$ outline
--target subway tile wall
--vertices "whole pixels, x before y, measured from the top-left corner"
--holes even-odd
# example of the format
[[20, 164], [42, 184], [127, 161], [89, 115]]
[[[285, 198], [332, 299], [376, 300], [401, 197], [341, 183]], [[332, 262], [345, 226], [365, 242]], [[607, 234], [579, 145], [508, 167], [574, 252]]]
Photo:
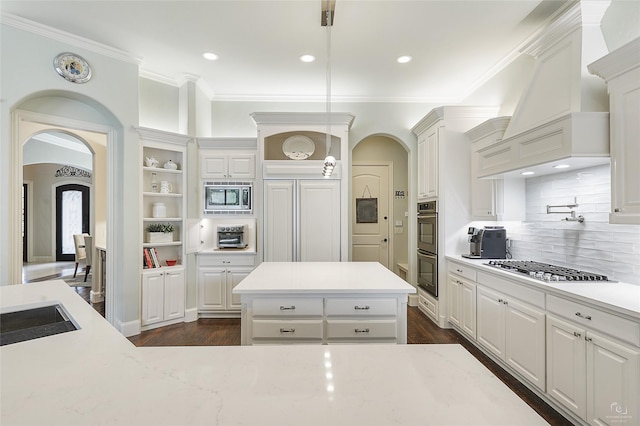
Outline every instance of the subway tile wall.
[[[610, 209], [610, 165], [603, 165], [575, 171], [526, 179], [526, 221], [521, 223], [508, 222], [504, 224], [511, 242], [511, 251], [514, 259], [529, 259], [604, 274], [615, 280], [640, 285], [640, 225], [621, 225], [608, 223], [608, 213]], [[578, 206], [574, 210], [585, 218], [583, 223], [562, 220], [571, 214], [547, 214], [547, 205], [557, 205], [574, 204], [574, 196]], [[568, 208], [555, 208], [551, 211], [569, 212]]]

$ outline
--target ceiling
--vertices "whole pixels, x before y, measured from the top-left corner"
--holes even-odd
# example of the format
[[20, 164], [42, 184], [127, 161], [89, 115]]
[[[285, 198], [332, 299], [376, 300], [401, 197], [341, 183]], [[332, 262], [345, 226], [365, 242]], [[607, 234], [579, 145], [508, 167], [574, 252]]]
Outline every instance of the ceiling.
[[[302, 0], [114, 1], [83, 0], [69, 1], [1, 0], [0, 7], [3, 13], [34, 21], [120, 50], [139, 60], [142, 75], [179, 84], [187, 75], [196, 76], [212, 98], [222, 100], [323, 100], [327, 90], [327, 28], [320, 25], [321, 0]], [[331, 30], [331, 91], [333, 100], [373, 102], [455, 102], [461, 100], [512, 60], [520, 47], [556, 13], [567, 6], [568, 1], [511, 0], [491, 1], [463, 0], [337, 0], [334, 24]], [[316, 62], [303, 63], [299, 58], [303, 53], [317, 56]], [[220, 57], [214, 61], [203, 60], [202, 52], [215, 52]], [[414, 60], [405, 64], [396, 63], [396, 57], [409, 54]]]

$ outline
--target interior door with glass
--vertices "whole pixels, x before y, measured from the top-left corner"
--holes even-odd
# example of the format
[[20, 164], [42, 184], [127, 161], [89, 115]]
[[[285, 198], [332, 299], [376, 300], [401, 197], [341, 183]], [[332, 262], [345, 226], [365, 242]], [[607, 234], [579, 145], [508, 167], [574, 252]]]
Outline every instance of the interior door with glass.
[[73, 261], [75, 257], [75, 248], [73, 234], [89, 233], [90, 221], [90, 188], [87, 186], [76, 184], [59, 185], [56, 189], [56, 261]]

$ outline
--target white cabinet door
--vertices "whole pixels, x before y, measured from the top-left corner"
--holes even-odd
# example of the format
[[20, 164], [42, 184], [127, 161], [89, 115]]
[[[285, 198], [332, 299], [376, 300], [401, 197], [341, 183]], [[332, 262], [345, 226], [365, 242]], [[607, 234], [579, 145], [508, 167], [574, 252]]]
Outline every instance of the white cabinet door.
[[585, 330], [567, 322], [551, 316], [547, 316], [547, 343], [546, 347], [547, 355], [547, 394], [579, 417], [584, 419], [586, 415], [586, 383]]
[[439, 131], [439, 125], [428, 130], [427, 137], [427, 163], [426, 176], [426, 192], [427, 198], [436, 198], [438, 195], [438, 153]]
[[228, 159], [227, 155], [223, 154], [207, 154], [201, 156], [201, 177], [204, 178], [222, 179], [227, 178], [229, 173], [228, 168]]
[[546, 382], [545, 359], [545, 313], [528, 305], [509, 299], [505, 305], [506, 313], [505, 362], [536, 386], [541, 390], [545, 391]]
[[459, 288], [459, 306], [461, 314], [459, 327], [465, 332], [474, 339], [476, 338], [476, 284], [462, 280], [462, 284]]
[[228, 158], [228, 174], [230, 178], [241, 179], [255, 179], [255, 154], [230, 154]]
[[488, 350], [501, 359], [505, 359], [505, 318], [503, 300], [501, 295], [480, 286], [477, 290], [477, 341]]
[[205, 310], [223, 310], [225, 307], [225, 291], [226, 269], [222, 268], [200, 267], [198, 274], [198, 308]]
[[164, 317], [164, 273], [159, 271], [152, 273], [145, 273], [142, 277], [142, 310], [141, 324], [144, 326], [162, 321]]
[[171, 270], [166, 272], [164, 278], [164, 320], [176, 319], [184, 317], [185, 311], [185, 287], [184, 272], [183, 268], [178, 270]]
[[418, 139], [418, 185], [417, 183], [418, 191], [418, 200], [426, 199], [427, 195], [426, 171], [427, 167], [427, 151], [426, 134], [422, 134]]
[[287, 180], [283, 181], [265, 181], [264, 187], [265, 191], [264, 197], [265, 201], [264, 210], [265, 217], [264, 244], [264, 260], [272, 262], [277, 261], [289, 262], [294, 261], [294, 233], [295, 229], [294, 214], [294, 181]]
[[450, 274], [448, 276], [447, 285], [448, 297], [447, 295], [448, 320], [454, 325], [461, 327], [461, 310], [460, 303], [461, 281], [456, 277]]
[[340, 182], [336, 180], [305, 180], [299, 182], [299, 251], [300, 261], [340, 261]]
[[226, 278], [227, 284], [227, 296], [226, 301], [227, 305], [227, 309], [241, 309], [241, 296], [237, 294], [233, 294], [233, 288], [239, 284], [243, 279], [247, 277], [252, 270], [251, 268], [234, 268], [232, 269], [228, 269]]
[[587, 421], [591, 424], [613, 424], [636, 423], [640, 414], [640, 353], [637, 348], [620, 344], [588, 331], [587, 336]]

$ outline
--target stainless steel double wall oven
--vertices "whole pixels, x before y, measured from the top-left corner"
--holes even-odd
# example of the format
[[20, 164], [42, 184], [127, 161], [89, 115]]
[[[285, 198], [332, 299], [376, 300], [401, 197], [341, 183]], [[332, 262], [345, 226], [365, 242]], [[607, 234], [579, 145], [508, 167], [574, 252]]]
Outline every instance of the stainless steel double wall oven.
[[438, 238], [437, 201], [426, 202], [418, 203], [417, 208], [417, 270], [418, 286], [426, 291], [436, 298], [438, 297]]

